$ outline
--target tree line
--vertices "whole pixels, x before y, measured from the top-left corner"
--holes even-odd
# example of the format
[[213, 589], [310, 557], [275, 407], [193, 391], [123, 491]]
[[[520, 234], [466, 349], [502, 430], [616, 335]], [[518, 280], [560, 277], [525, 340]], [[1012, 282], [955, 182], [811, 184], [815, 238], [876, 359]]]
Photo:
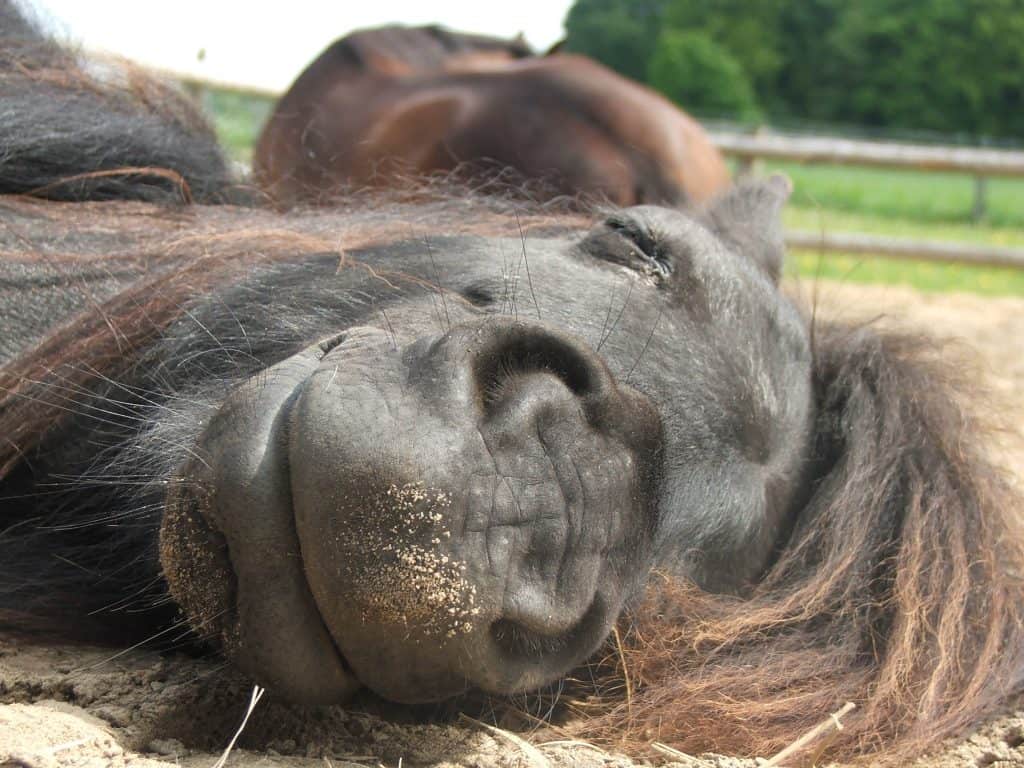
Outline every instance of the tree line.
[[705, 0], [576, 0], [566, 19], [566, 50], [587, 54], [623, 74], [649, 84], [695, 114], [751, 122], [808, 121], [853, 124], [879, 128], [964, 134], [973, 137], [1024, 138], [1024, 0]]

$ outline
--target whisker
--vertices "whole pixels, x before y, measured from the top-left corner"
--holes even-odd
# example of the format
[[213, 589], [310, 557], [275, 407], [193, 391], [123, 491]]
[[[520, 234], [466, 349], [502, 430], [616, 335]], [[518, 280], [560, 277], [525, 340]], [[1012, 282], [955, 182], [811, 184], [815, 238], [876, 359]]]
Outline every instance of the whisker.
[[600, 341], [595, 351], [599, 353], [602, 347], [615, 331], [619, 324], [626, 308], [630, 300], [635, 281], [631, 279], [628, 285], [625, 299], [614, 321], [604, 337]]
[[396, 352], [398, 350], [397, 335], [385, 310], [382, 307], [379, 311], [383, 318], [387, 330], [391, 338], [393, 348]]
[[533, 286], [527, 255], [526, 240], [518, 211], [514, 211], [516, 223], [518, 228], [522, 249], [522, 260], [525, 266], [527, 277], [528, 285], [537, 315], [538, 321], [542, 320], [539, 304]]
[[72, 669], [68, 676], [72, 676], [96, 669], [109, 663], [131, 652], [156, 639], [169, 634], [187, 624], [184, 618], [176, 621], [169, 626], [128, 647], [117, 652], [112, 655], [92, 664]]
[[431, 263], [434, 274], [435, 286], [441, 301], [444, 312], [447, 327], [447, 331], [451, 331], [451, 321], [445, 296], [445, 292], [441, 286], [440, 276], [429, 238], [424, 238], [424, 243], [426, 247], [429, 259]]
[[659, 313], [646, 340], [644, 345], [629, 371], [624, 378], [624, 382], [628, 383], [633, 373], [646, 352], [653, 338], [656, 329], [662, 317], [664, 309], [662, 309]]

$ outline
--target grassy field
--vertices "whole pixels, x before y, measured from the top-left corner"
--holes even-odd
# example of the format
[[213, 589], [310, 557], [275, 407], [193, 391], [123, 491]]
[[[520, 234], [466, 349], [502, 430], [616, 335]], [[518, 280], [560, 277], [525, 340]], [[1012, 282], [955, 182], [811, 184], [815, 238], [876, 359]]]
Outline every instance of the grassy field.
[[857, 283], [905, 284], [925, 292], [941, 292], [956, 291], [995, 296], [1024, 296], [1024, 271], [1018, 269], [932, 263], [920, 261], [902, 261], [836, 253], [790, 252], [787, 257], [786, 274], [806, 278], [818, 277]]
[[[1024, 248], [1024, 179], [992, 179], [988, 180], [986, 215], [980, 222], [973, 222], [974, 179], [965, 175], [865, 168], [774, 163], [765, 165], [764, 172], [781, 171], [794, 181], [794, 194], [784, 216], [787, 228], [816, 232], [850, 232], [921, 239], [944, 240]], [[1024, 295], [1024, 270], [896, 260], [830, 253], [799, 252], [790, 254], [788, 264], [790, 273], [869, 283], [903, 283], [928, 292], [957, 290], [992, 295]]]
[[[974, 179], [966, 175], [949, 173], [926, 173], [868, 168], [788, 164], [766, 164], [766, 170], [780, 170], [792, 178], [795, 186], [794, 203], [801, 207], [825, 208], [833, 211], [868, 215], [882, 219], [894, 219], [945, 226], [951, 224], [971, 224], [974, 195]], [[1024, 230], [1024, 179], [993, 179], [987, 181], [987, 210], [983, 223], [986, 228]]]
[[[773, 163], [765, 165], [764, 172], [782, 171], [794, 181], [794, 196], [784, 218], [788, 228], [813, 231], [861, 233], [1024, 247], [1024, 179], [989, 179], [986, 216], [979, 222], [972, 221], [974, 182], [969, 176], [879, 169]], [[819, 276], [856, 282], [909, 284], [925, 292], [958, 290], [994, 295], [1024, 295], [1024, 270], [979, 267], [890, 260], [853, 255], [802, 252], [789, 255], [789, 272], [807, 277]], [[272, 100], [212, 89], [205, 94], [206, 107], [212, 115], [219, 135], [233, 160], [248, 164], [259, 130], [271, 110]]]
[[[1024, 270], [898, 260], [832, 253], [794, 252], [789, 255], [787, 265], [791, 273], [867, 283], [903, 283], [930, 292], [957, 290], [990, 295], [1024, 295]], [[913, 209], [897, 217], [886, 209], [873, 213], [845, 208], [841, 205], [809, 204], [806, 197], [814, 187], [791, 174], [795, 183], [794, 199], [785, 212], [783, 218], [788, 229], [816, 232], [853, 232], [909, 238], [956, 241], [1024, 248], [1024, 224], [1016, 226], [996, 226], [987, 222], [965, 224], [963, 215], [945, 220], [913, 216]], [[915, 183], [927, 175], [874, 171], [875, 178], [862, 179], [862, 194], [869, 195], [874, 191], [883, 196], [901, 182]], [[1018, 211], [1024, 208], [1024, 181], [1020, 185]], [[945, 191], [939, 186], [934, 193], [939, 196]], [[830, 191], [827, 186], [822, 189], [825, 194]]]

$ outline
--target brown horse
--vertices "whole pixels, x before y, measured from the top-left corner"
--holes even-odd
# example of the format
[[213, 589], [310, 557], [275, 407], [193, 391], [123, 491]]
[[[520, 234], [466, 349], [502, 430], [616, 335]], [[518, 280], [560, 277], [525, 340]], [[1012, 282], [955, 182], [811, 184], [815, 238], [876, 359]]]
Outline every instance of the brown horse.
[[256, 180], [280, 202], [321, 200], [353, 186], [401, 184], [401, 177], [454, 172], [475, 179], [491, 177], [510, 168], [518, 180], [535, 181], [535, 195], [601, 199], [617, 204], [704, 202], [730, 183], [725, 163], [698, 124], [660, 95], [580, 55], [531, 56], [523, 44], [455, 33], [434, 27], [414, 28], [391, 27], [354, 33], [332, 44], [305, 70], [278, 103], [259, 140], [254, 165]]

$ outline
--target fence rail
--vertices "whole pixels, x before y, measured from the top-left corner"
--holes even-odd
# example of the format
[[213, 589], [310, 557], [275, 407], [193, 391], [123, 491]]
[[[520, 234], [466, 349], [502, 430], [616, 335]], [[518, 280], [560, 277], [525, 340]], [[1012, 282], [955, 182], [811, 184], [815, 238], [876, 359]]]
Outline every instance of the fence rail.
[[1024, 249], [951, 241], [932, 241], [869, 235], [857, 233], [789, 231], [784, 235], [787, 247], [798, 250], [811, 250], [880, 256], [896, 259], [928, 261], [1017, 268], [1024, 269]]
[[791, 136], [757, 133], [711, 132], [711, 139], [724, 154], [747, 160], [760, 158], [786, 160], [796, 162], [900, 168], [909, 170], [958, 172], [978, 176], [1024, 177], [1024, 151], [1001, 150], [955, 146], [936, 146], [804, 136]]

